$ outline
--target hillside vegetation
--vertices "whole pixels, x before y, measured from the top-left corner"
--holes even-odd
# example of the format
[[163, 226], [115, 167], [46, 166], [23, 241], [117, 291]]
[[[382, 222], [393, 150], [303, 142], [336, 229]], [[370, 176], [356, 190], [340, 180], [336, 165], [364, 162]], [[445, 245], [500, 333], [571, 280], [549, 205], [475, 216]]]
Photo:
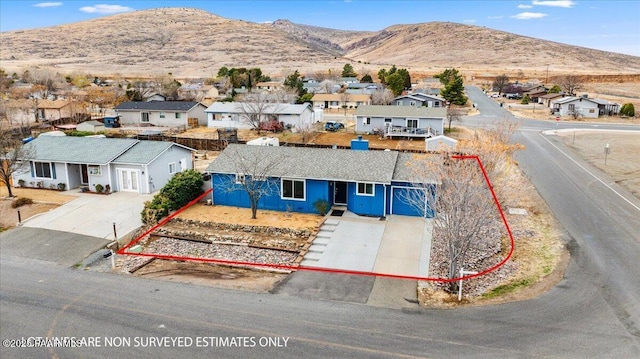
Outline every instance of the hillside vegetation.
[[266, 24], [223, 18], [202, 10], [187, 8], [160, 8], [114, 15], [86, 21], [51, 27], [0, 33], [1, 44], [0, 66], [11, 71], [41, 65], [52, 66], [68, 72], [76, 70], [105, 75], [118, 74], [129, 76], [173, 73], [177, 76], [213, 76], [221, 66], [243, 67], [259, 67], [276, 75], [285, 74], [295, 69], [306, 71], [340, 69], [346, 62], [353, 61], [356, 71], [364, 69], [375, 70], [393, 64], [415, 71], [428, 73], [451, 67], [480, 70], [479, 74], [496, 74], [502, 71], [537, 70], [548, 69], [556, 73], [621, 74], [640, 73], [640, 57], [607, 52], [562, 44], [475, 26], [439, 22], [392, 26], [379, 31], [350, 31], [295, 24], [283, 19]]

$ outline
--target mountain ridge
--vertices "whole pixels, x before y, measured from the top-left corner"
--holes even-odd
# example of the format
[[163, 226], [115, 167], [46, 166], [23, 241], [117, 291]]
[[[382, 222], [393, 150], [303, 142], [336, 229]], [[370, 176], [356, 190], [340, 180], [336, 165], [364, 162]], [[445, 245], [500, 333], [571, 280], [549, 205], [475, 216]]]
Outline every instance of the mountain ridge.
[[157, 8], [107, 16], [96, 19], [36, 29], [1, 32], [0, 66], [7, 69], [47, 66], [67, 71], [82, 71], [98, 74], [120, 74], [124, 75], [172, 73], [183, 76], [213, 76], [219, 67], [260, 67], [269, 72], [314, 71], [340, 68], [349, 61], [368, 71], [393, 64], [415, 71], [429, 73], [452, 67], [488, 73], [524, 71], [540, 71], [551, 68], [552, 72], [591, 73], [640, 73], [640, 57], [569, 45], [477, 26], [443, 22], [393, 25], [378, 31], [358, 31], [333, 29], [295, 23], [282, 19], [269, 23], [258, 23], [224, 18], [201, 9], [185, 8]]

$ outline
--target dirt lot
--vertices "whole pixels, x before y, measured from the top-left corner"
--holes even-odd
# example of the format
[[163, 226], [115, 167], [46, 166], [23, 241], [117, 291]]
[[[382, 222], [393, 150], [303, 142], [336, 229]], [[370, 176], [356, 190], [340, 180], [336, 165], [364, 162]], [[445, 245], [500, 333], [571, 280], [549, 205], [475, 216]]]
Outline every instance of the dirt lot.
[[[628, 133], [597, 131], [576, 131], [574, 140], [573, 132], [565, 132], [559, 133], [563, 138], [565, 144], [590, 163], [610, 176], [615, 182], [628, 190], [637, 197], [640, 198], [640, 155], [640, 133]], [[610, 144], [610, 152], [607, 156], [607, 162], [605, 166], [604, 160], [605, 156], [604, 151], [606, 144]]]
[[270, 226], [284, 228], [307, 229], [313, 229], [319, 227], [324, 217], [313, 214], [293, 213], [263, 210], [258, 210], [257, 219], [251, 219], [251, 213], [250, 209], [246, 208], [223, 206], [207, 206], [203, 204], [196, 204], [178, 215], [177, 218], [196, 220], [206, 222], [227, 223], [231, 224], [261, 226]]
[[[14, 227], [18, 222], [17, 210], [20, 210], [23, 221], [37, 214], [46, 212], [59, 206], [76, 198], [76, 197], [51, 190], [22, 188], [11, 188], [15, 198], [7, 198], [8, 194], [6, 187], [3, 184], [0, 190], [0, 227], [5, 229]], [[14, 209], [11, 205], [15, 199], [20, 197], [31, 198], [35, 203], [23, 206]]]

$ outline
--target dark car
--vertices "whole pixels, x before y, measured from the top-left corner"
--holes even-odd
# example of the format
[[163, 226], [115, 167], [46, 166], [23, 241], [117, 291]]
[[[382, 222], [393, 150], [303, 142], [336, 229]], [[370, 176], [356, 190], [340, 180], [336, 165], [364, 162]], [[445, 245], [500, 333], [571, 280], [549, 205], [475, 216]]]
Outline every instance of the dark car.
[[324, 127], [325, 131], [327, 131], [334, 132], [345, 128], [345, 126], [343, 123], [339, 122], [329, 121], [330, 122], [326, 122]]

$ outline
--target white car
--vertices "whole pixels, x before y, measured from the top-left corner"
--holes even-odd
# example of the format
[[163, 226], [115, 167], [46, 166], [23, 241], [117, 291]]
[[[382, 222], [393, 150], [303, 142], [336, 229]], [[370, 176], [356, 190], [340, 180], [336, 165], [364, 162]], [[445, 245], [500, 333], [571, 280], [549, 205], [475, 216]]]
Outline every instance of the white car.
[[499, 98], [500, 97], [499, 94], [492, 94], [491, 97], [494, 98]]

